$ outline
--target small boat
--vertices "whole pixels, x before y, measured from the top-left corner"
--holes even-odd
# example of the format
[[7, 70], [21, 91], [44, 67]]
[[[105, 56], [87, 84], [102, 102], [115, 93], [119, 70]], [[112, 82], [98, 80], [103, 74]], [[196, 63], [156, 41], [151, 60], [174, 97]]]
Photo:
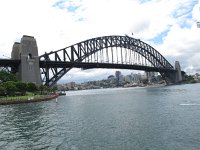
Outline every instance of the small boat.
[[66, 93], [64, 92], [59, 92], [58, 94], [59, 96], [66, 95]]

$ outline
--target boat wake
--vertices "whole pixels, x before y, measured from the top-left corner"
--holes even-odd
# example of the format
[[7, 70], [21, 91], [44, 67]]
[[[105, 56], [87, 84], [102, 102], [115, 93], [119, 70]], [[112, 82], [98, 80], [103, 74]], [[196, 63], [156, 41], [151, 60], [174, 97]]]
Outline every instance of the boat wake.
[[200, 106], [200, 104], [196, 103], [184, 103], [179, 105], [183, 106]]

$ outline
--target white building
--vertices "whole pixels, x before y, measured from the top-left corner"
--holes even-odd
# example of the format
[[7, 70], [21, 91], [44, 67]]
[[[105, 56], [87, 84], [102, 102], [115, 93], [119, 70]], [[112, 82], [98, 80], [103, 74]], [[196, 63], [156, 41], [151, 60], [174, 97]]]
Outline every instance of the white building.
[[124, 75], [124, 80], [125, 82], [129, 82], [130, 83], [132, 78], [131, 75], [126, 75], [125, 77]]
[[124, 80], [124, 76], [123, 75], [119, 75], [119, 82], [123, 82]]
[[136, 83], [140, 82], [141, 80], [141, 74], [139, 73], [137, 74], [131, 73], [132, 81]]

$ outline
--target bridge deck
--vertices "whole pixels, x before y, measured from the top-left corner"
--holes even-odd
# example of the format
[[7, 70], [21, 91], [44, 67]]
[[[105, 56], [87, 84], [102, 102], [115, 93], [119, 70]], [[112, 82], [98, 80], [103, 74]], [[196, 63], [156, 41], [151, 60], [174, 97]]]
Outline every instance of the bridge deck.
[[19, 65], [21, 61], [20, 60], [6, 59], [0, 59], [0, 67], [18, 67], [18, 65]]
[[143, 66], [135, 64], [136, 65], [130, 64], [120, 64], [102, 63], [95, 63], [77, 62], [66, 62], [48, 61], [40, 61], [40, 68], [47, 68], [45, 67], [52, 68], [81, 68], [86, 69], [99, 68], [116, 69], [122, 69], [139, 70], [151, 71], [160, 72], [174, 72], [175, 70], [163, 68], [159, 68], [146, 66]]
[[[45, 67], [54, 68], [74, 68], [72, 67], [79, 68], [89, 69], [96, 68], [100, 68], [117, 69], [123, 69], [140, 70], [150, 71], [161, 72], [173, 72], [176, 70], [172, 70], [164, 68], [159, 68], [146, 66], [142, 66], [135, 64], [136, 65], [130, 64], [120, 64], [102, 63], [95, 63], [77, 62], [65, 62], [59, 61], [61, 62], [55, 61], [40, 61], [40, 68], [47, 68]], [[6, 67], [4, 66], [14, 67], [18, 67], [19, 63], [20, 65], [20, 60], [6, 59], [0, 59], [0, 67]]]

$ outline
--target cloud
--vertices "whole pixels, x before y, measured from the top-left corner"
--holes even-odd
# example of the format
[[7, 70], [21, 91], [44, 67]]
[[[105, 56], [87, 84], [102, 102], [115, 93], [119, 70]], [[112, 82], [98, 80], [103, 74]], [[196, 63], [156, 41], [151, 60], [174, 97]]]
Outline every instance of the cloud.
[[[196, 29], [196, 22], [199, 17], [199, 6], [196, 1], [186, 0], [104, 0], [41, 0], [17, 0], [0, 1], [0, 16], [1, 20], [0, 37], [0, 49], [1, 53], [0, 57], [4, 57], [2, 55], [10, 56], [12, 46], [15, 41], [19, 41], [22, 35], [28, 35], [36, 37], [40, 55], [46, 52], [54, 51], [63, 48], [81, 41], [95, 37], [109, 35], [122, 35], [126, 34], [130, 35], [133, 33], [134, 38], [139, 38], [143, 41], [151, 45], [158, 50], [161, 54], [169, 59], [172, 64], [174, 60], [180, 60], [183, 69], [191, 68], [197, 71], [199, 67], [196, 63], [199, 57], [200, 29]], [[84, 71], [87, 76], [94, 77], [93, 74], [100, 76], [109, 71], [104, 69], [102, 74], [99, 74], [93, 70], [94, 73]], [[76, 76], [74, 72], [69, 72], [69, 76]], [[82, 70], [76, 70], [76, 74], [81, 74]]]
[[200, 59], [200, 35], [200, 31], [196, 26], [196, 24], [193, 24], [191, 28], [181, 28], [181, 27], [177, 25], [172, 27], [163, 41], [163, 44], [160, 45], [156, 48], [162, 50], [161, 53], [165, 56], [169, 57], [169, 58], [174, 60], [179, 60], [181, 63], [182, 69], [186, 71], [188, 73], [187, 68], [192, 66], [193, 70], [192, 72], [198, 71], [200, 66], [200, 65], [197, 60]]

